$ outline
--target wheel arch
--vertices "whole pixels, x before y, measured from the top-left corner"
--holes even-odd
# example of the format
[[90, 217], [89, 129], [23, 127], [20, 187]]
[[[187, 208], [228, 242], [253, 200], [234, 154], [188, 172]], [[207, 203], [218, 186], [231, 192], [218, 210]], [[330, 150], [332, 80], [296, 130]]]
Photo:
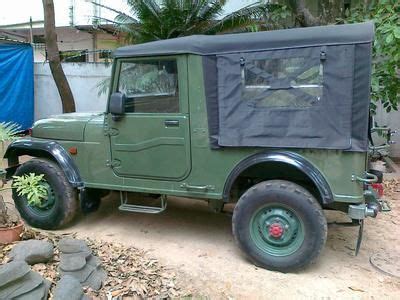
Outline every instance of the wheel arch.
[[[264, 168], [277, 168], [277, 170], [283, 167], [289, 168], [291, 170], [295, 170], [297, 174], [301, 174], [310, 185], [315, 189], [313, 195], [316, 196], [321, 205], [326, 205], [335, 201], [329, 185], [323, 174], [310, 162], [302, 156], [296, 153], [288, 151], [269, 151], [252, 155], [239, 162], [230, 173], [225, 183], [223, 193], [223, 202], [229, 202], [231, 192], [238, 179], [244, 174], [253, 168], [261, 167]], [[277, 175], [271, 175], [263, 180], [281, 179], [284, 180], [290, 180], [290, 175], [285, 175], [281, 176]]]
[[19, 156], [26, 155], [32, 156], [34, 157], [51, 159], [57, 163], [63, 171], [69, 182], [74, 188], [79, 188], [83, 187], [83, 182], [77, 167], [70, 155], [61, 145], [54, 141], [23, 139], [18, 139], [10, 144], [7, 149], [4, 156], [8, 161], [7, 178], [11, 177], [19, 164]]

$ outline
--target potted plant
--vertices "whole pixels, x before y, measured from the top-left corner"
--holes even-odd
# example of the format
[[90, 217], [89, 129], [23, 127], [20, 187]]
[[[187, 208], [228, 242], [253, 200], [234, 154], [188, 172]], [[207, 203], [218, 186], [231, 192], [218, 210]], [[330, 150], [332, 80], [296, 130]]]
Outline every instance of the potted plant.
[[4, 154], [5, 142], [14, 139], [19, 131], [19, 126], [12, 123], [0, 123], [0, 153], [1, 157], [0, 174], [0, 244], [5, 244], [18, 241], [23, 230], [23, 223], [16, 213], [10, 213], [7, 208], [6, 202], [3, 197], [2, 193], [8, 189], [15, 188], [20, 195], [26, 196], [28, 203], [34, 205], [41, 202], [41, 199], [47, 195], [47, 190], [41, 183], [43, 175], [30, 174], [23, 176], [14, 176], [14, 181], [12, 186], [4, 186], [6, 182], [6, 171], [2, 167], [2, 159]]

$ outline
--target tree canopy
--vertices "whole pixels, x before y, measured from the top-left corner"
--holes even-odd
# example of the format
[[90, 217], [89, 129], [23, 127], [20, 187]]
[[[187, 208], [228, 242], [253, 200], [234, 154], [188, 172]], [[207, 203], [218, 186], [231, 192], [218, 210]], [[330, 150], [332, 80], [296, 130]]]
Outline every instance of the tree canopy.
[[113, 11], [117, 13], [117, 17], [113, 20], [106, 20], [112, 22], [117, 29], [126, 33], [129, 42], [134, 43], [138, 43], [178, 37], [195, 34], [216, 34], [214, 33], [236, 30], [242, 30], [256, 21], [254, 20], [260, 20], [268, 11], [277, 8], [277, 5], [269, 4], [265, 4], [258, 2], [244, 7], [227, 15], [223, 16], [224, 10], [227, 0], [162, 0], [158, 1], [154, 0], [126, 0], [130, 8], [129, 14], [101, 4], [96, 4], [102, 7]]

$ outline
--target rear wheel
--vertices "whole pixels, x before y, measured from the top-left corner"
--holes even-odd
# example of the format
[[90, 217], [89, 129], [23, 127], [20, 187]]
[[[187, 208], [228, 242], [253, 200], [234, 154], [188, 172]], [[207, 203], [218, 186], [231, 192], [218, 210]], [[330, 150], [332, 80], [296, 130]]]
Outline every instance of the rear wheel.
[[233, 233], [238, 244], [255, 264], [268, 269], [288, 272], [300, 269], [312, 263], [319, 255], [325, 243], [327, 235], [327, 223], [322, 210], [318, 202], [307, 190], [296, 184], [281, 180], [272, 180], [259, 183], [252, 187], [241, 196], [234, 210], [233, 219]]
[[13, 197], [15, 205], [23, 219], [31, 226], [44, 229], [54, 229], [62, 227], [72, 220], [76, 213], [78, 208], [77, 192], [69, 183], [64, 173], [57, 164], [50, 160], [35, 158], [21, 165], [17, 170], [15, 174], [17, 176], [33, 173], [39, 175], [44, 173], [43, 181], [40, 183], [45, 186], [47, 191], [47, 197], [41, 201], [40, 205], [29, 205], [26, 196], [19, 196], [17, 192], [13, 189]]

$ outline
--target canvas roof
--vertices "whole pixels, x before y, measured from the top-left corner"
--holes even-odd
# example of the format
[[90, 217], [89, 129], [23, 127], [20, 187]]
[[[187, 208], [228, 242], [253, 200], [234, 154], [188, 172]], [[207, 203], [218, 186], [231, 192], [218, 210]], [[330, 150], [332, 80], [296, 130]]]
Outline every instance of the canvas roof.
[[244, 52], [301, 47], [305, 47], [325, 45], [367, 43], [373, 41], [374, 31], [374, 26], [372, 22], [341, 25], [320, 26], [312, 27], [280, 30], [238, 34], [208, 35], [195, 35], [140, 44], [127, 46], [116, 49], [114, 53], [114, 57], [122, 57], [156, 55], [192, 54], [207, 55], [226, 53]]

